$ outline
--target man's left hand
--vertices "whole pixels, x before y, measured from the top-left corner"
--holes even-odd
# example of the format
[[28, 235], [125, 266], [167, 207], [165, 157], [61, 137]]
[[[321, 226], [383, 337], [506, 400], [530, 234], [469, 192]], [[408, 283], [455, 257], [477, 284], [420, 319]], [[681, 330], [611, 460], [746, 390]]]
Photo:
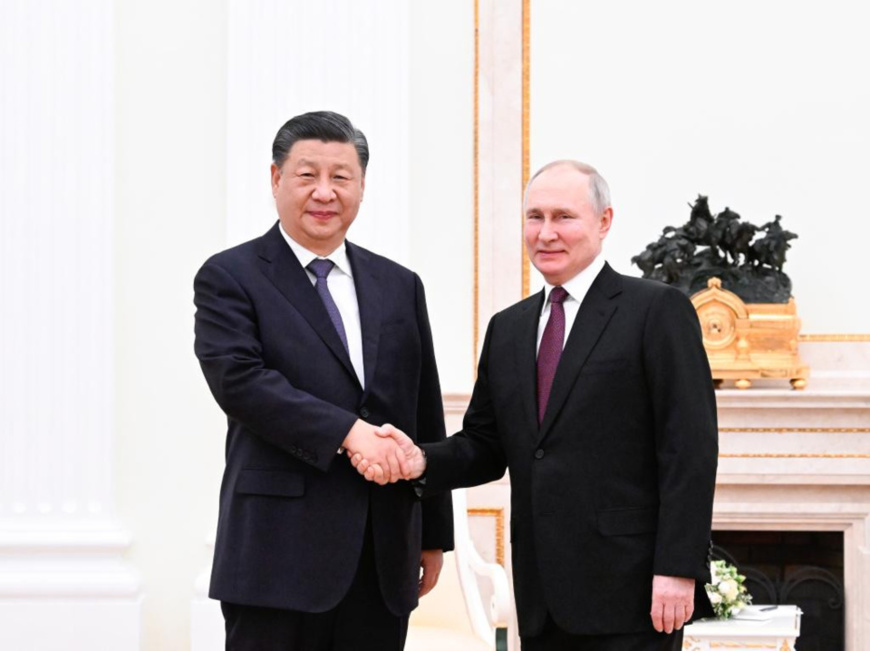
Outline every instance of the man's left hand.
[[651, 619], [656, 631], [669, 634], [676, 630], [681, 629], [684, 624], [691, 619], [694, 608], [694, 594], [695, 580], [690, 578], [657, 575], [653, 577]]
[[443, 550], [423, 550], [421, 553], [421, 569], [422, 571], [419, 583], [419, 597], [424, 596], [434, 588], [438, 580], [443, 564]]

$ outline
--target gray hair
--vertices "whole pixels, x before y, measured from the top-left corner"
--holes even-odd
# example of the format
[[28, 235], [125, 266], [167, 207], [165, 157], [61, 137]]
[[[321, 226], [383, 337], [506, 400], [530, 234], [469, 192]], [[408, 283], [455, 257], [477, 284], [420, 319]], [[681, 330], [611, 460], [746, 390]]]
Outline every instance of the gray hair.
[[598, 216], [612, 205], [609, 187], [606, 181], [594, 167], [588, 164], [569, 159], [552, 161], [538, 170], [529, 180], [524, 193], [523, 207], [525, 207], [528, 197], [529, 188], [536, 178], [549, 169], [560, 166], [568, 166], [585, 175], [589, 178], [589, 198], [595, 211]]
[[369, 150], [365, 135], [351, 123], [349, 119], [338, 113], [327, 111], [318, 111], [304, 114], [293, 117], [280, 128], [274, 140], [272, 148], [273, 162], [278, 168], [282, 167], [293, 145], [300, 140], [319, 140], [323, 142], [331, 142], [352, 143], [356, 150], [364, 177], [369, 159]]

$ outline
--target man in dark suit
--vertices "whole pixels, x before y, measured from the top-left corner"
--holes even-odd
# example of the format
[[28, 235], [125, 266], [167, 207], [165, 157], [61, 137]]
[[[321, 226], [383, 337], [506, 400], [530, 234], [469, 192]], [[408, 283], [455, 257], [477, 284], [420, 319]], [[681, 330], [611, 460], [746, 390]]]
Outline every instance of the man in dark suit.
[[[448, 494], [420, 501], [407, 483], [396, 483], [405, 462], [394, 441], [374, 435], [375, 424], [394, 423], [420, 444], [444, 440], [443, 408], [423, 287], [415, 273], [344, 239], [362, 201], [368, 153], [366, 138], [344, 117], [327, 111], [295, 116], [280, 129], [273, 144], [272, 184], [279, 220], [264, 236], [212, 256], [195, 276], [195, 351], [211, 391], [229, 420], [210, 597], [221, 600], [226, 623], [228, 650], [387, 651], [403, 649], [409, 613], [437, 580], [444, 550], [452, 549], [452, 512]], [[358, 475], [342, 453], [345, 449], [379, 461], [387, 486], [374, 486]]]
[[[671, 286], [619, 275], [599, 255], [613, 218], [607, 185], [593, 167], [572, 161], [558, 161], [543, 168], [530, 181], [525, 200], [525, 241], [530, 259], [546, 280], [545, 290], [495, 315], [490, 322], [480, 358], [478, 376], [461, 432], [440, 443], [422, 445], [423, 455], [404, 440], [404, 447], [413, 457], [411, 479], [423, 473], [426, 493], [493, 481], [509, 467], [512, 490], [511, 536], [515, 595], [523, 650], [642, 651], [682, 648], [682, 626], [696, 613], [710, 613], [702, 585], [709, 580], [708, 557], [717, 456], [716, 404], [698, 320], [689, 299]], [[379, 465], [354, 454], [353, 462], [368, 478], [383, 481]], [[403, 442], [402, 433], [385, 427], [382, 433]]]

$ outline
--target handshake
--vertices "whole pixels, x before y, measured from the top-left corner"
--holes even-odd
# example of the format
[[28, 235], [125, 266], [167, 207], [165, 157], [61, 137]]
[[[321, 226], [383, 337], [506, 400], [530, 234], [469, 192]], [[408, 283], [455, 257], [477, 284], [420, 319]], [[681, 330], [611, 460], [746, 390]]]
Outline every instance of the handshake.
[[409, 480], [419, 478], [426, 469], [426, 459], [422, 451], [406, 434], [389, 424], [376, 427], [359, 419], [353, 426], [344, 441], [343, 446], [354, 467], [368, 480], [383, 485], [396, 482], [402, 479]]

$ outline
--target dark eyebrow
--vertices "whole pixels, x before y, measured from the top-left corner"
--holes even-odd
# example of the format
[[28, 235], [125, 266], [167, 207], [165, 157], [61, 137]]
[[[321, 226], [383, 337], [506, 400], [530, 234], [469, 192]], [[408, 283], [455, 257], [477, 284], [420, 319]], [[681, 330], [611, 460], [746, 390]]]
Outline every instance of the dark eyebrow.
[[[305, 166], [318, 167], [318, 163], [307, 159], [301, 158], [297, 161], [299, 166]], [[343, 170], [352, 171], [352, 166], [343, 163], [339, 163], [335, 165], [335, 169], [339, 169]]]
[[[551, 212], [558, 214], [565, 214], [576, 215], [575, 211], [567, 208], [559, 207], [554, 207]], [[542, 213], [546, 211], [538, 207], [531, 206], [527, 208], [525, 212], [526, 214], [535, 213]]]

